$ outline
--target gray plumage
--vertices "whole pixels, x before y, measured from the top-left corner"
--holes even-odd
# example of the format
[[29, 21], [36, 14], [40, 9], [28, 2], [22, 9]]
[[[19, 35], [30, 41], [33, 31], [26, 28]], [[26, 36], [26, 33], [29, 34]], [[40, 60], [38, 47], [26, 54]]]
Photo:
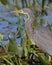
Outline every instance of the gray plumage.
[[[29, 37], [29, 38], [32, 41], [32, 44], [36, 44], [40, 49], [42, 49], [43, 51], [49, 54], [52, 56], [52, 32], [47, 28], [42, 26], [42, 27], [38, 25], [37, 27], [34, 28], [34, 30], [32, 29], [31, 25], [33, 23], [35, 17], [34, 16], [33, 12], [30, 9], [24, 8], [23, 10], [24, 10], [25, 13], [27, 13], [24, 18], [25, 19], [25, 28], [26, 28], [26, 31]], [[29, 16], [27, 17], [27, 16]], [[30, 17], [28, 18], [28, 17]]]

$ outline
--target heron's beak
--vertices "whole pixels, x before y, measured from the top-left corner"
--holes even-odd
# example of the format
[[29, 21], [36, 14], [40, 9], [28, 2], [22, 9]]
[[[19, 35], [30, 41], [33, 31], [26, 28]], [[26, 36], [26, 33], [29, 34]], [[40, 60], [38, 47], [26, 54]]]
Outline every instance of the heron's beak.
[[25, 10], [14, 10], [16, 11], [12, 11], [11, 13], [18, 14], [25, 14], [23, 15], [27, 14], [28, 15], [28, 19], [29, 19], [29, 15], [28, 14], [23, 11]]
[[13, 13], [20, 14], [18, 13], [23, 14], [24, 14], [24, 10], [17, 10], [10, 12]]

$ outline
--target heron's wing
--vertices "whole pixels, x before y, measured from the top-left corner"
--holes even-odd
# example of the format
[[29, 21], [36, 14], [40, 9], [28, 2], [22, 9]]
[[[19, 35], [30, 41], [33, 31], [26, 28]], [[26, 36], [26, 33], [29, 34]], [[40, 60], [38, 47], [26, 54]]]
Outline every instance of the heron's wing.
[[52, 55], [52, 32], [49, 31], [49, 29], [42, 27], [36, 27], [35, 30], [36, 33], [34, 35], [35, 39], [33, 40], [35, 41], [37, 46], [43, 50], [51, 55]]

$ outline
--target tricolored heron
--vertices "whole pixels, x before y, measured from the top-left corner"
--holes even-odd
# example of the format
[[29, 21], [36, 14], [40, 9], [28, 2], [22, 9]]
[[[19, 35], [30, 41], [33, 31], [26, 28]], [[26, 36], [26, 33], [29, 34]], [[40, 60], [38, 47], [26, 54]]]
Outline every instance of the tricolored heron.
[[35, 44], [41, 49], [45, 52], [52, 56], [52, 33], [48, 28], [41, 26], [43, 27], [39, 26], [39, 25], [34, 28], [34, 31], [31, 26], [31, 25], [33, 22], [35, 18], [33, 13], [31, 9], [27, 8], [24, 8], [24, 9], [13, 11], [13, 13], [18, 13], [25, 14], [24, 21], [25, 19], [25, 25], [26, 31], [30, 40], [31, 40], [32, 44]]

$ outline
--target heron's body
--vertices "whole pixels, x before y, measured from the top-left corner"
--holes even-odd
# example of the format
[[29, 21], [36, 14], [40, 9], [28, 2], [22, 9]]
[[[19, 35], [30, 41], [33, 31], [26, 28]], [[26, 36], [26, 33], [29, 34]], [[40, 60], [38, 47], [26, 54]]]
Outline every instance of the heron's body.
[[[25, 16], [24, 20], [25, 18], [25, 25], [26, 31], [30, 40], [32, 41], [32, 44], [35, 44], [41, 49], [45, 52], [51, 55], [52, 57], [52, 33], [48, 28], [41, 26], [38, 25], [38, 26], [33, 29], [35, 30], [32, 29], [31, 24], [33, 23], [34, 19], [35, 18], [33, 12], [29, 9], [25, 8], [23, 9], [24, 13], [22, 11], [22, 14], [26, 14], [28, 17]], [[20, 11], [20, 13], [21, 13], [21, 12]]]
[[43, 27], [39, 27], [39, 26], [35, 28], [34, 31], [35, 31], [34, 35], [35, 37], [34, 41], [38, 47], [42, 49], [44, 51], [51, 55], [52, 55], [52, 34], [49, 30], [49, 29]]
[[35, 27], [34, 30], [32, 28], [30, 23], [28, 24], [29, 23], [25, 24], [26, 30], [27, 33], [30, 40], [31, 40], [32, 44], [36, 45], [45, 52], [51, 55], [52, 57], [52, 32], [50, 32], [50, 30], [48, 28], [40, 26]]

